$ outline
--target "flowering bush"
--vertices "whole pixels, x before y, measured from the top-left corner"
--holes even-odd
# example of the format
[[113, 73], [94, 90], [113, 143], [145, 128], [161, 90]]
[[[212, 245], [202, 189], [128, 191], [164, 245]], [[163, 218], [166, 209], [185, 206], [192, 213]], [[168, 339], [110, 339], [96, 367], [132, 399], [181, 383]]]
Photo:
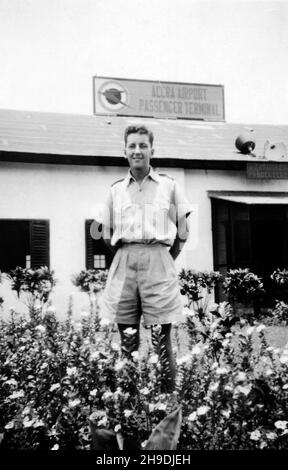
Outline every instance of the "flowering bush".
[[91, 269], [87, 270], [82, 270], [79, 274], [75, 274], [72, 279], [73, 284], [77, 287], [83, 292], [85, 292], [90, 295], [96, 294], [100, 292], [105, 284], [107, 279], [108, 270], [95, 269]]
[[275, 325], [280, 325], [287, 326], [288, 322], [288, 304], [283, 301], [277, 300], [274, 309], [269, 310], [269, 317], [267, 317], [266, 321], [268, 324]]
[[233, 269], [229, 270], [227, 274], [223, 283], [223, 287], [224, 291], [228, 294], [229, 302], [234, 301], [246, 303], [252, 300], [258, 299], [260, 297], [264, 294], [264, 290], [262, 280], [258, 276], [251, 272], [250, 272], [248, 268], [243, 269], [239, 268], [240, 269]]
[[6, 275], [11, 282], [11, 288], [17, 292], [18, 298], [22, 293], [27, 301], [29, 307], [34, 307], [36, 302], [45, 303], [48, 301], [49, 296], [57, 282], [54, 276], [54, 271], [51, 271], [45, 266], [36, 269], [28, 268], [24, 268], [17, 266], [14, 270], [10, 270]]
[[288, 285], [288, 270], [286, 269], [280, 270], [278, 267], [270, 276], [271, 278], [275, 283], [284, 287], [287, 289]]
[[200, 272], [192, 270], [188, 270], [182, 269], [179, 274], [179, 278], [181, 290], [181, 294], [187, 296], [188, 300], [188, 306], [190, 307], [193, 302], [197, 303], [198, 301], [202, 299], [205, 294], [205, 290], [209, 294], [211, 293], [216, 284], [221, 278], [221, 274], [218, 272]]
[[94, 269], [90, 269], [88, 270], [83, 270], [78, 274], [72, 275], [72, 282], [79, 290], [88, 294], [90, 303], [90, 314], [96, 330], [99, 330], [101, 326], [99, 314], [97, 306], [97, 297], [101, 292], [105, 286], [107, 279], [108, 274], [108, 270]]
[[[230, 316], [228, 305], [214, 306], [211, 313], [215, 319], [206, 325], [206, 332], [198, 337], [184, 355], [177, 354], [177, 373], [175, 390], [170, 393], [161, 393], [161, 368], [158, 357], [149, 341], [147, 347], [133, 353], [131, 359], [122, 356], [118, 342], [107, 327], [95, 332], [92, 315], [87, 315], [78, 322], [72, 321], [70, 312], [67, 321], [58, 321], [51, 306], [42, 310], [37, 322], [22, 317], [13, 312], [8, 320], [0, 320], [0, 427], [5, 431], [1, 447], [5, 449], [91, 449], [90, 421], [102, 433], [121, 433], [124, 439], [124, 449], [143, 449], [151, 433], [166, 416], [182, 407], [182, 423], [178, 446], [178, 450], [205, 449], [288, 449], [288, 350], [280, 351], [267, 344], [264, 325], [248, 326], [247, 322], [232, 326], [225, 322]], [[216, 339], [222, 344], [215, 356], [215, 330], [222, 333]], [[133, 334], [131, 327], [126, 334]]]

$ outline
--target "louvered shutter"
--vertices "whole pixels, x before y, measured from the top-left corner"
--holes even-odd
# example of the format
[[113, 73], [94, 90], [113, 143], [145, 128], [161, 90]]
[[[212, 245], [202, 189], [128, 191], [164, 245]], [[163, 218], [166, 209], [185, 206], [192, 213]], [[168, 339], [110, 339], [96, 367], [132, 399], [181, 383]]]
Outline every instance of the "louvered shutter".
[[93, 256], [94, 255], [93, 250], [93, 240], [90, 233], [90, 228], [93, 221], [94, 220], [90, 219], [85, 221], [85, 236], [86, 256], [86, 269], [93, 269], [94, 265]]
[[[212, 199], [212, 224], [213, 246], [214, 266], [214, 270], [219, 271], [224, 278], [227, 273], [229, 262], [230, 255], [229, 238], [229, 213], [228, 204], [225, 202]], [[226, 300], [226, 295], [223, 290], [220, 283], [215, 290], [215, 300], [218, 302]]]
[[31, 268], [37, 268], [43, 266], [51, 267], [50, 266], [49, 238], [49, 220], [31, 220], [30, 223], [30, 241], [31, 263]]

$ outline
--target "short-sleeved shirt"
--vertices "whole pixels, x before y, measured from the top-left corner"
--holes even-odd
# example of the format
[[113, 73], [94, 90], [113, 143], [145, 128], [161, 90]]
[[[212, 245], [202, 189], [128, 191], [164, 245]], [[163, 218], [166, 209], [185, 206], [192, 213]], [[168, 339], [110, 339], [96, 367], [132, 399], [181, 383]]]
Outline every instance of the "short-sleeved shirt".
[[121, 180], [115, 182], [110, 188], [108, 197], [100, 212], [96, 217], [97, 222], [105, 226], [113, 229], [113, 235], [111, 241], [112, 247], [120, 243], [139, 243], [150, 244], [161, 243], [168, 246], [172, 246], [181, 222], [192, 212], [192, 208], [176, 181], [171, 177], [165, 174], [157, 173], [151, 166], [149, 172], [139, 185], [129, 170], [127, 176]]

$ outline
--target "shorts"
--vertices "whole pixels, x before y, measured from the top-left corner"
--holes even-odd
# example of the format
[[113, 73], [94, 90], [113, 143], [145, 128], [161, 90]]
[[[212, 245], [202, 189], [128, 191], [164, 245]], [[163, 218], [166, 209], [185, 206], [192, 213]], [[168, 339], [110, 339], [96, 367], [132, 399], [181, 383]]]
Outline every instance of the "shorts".
[[181, 296], [178, 278], [173, 258], [165, 245], [133, 243], [121, 246], [116, 253], [109, 271], [106, 286], [99, 302], [100, 308], [100, 316], [103, 320], [131, 325], [139, 323], [142, 314], [145, 325], [164, 324], [183, 320], [183, 311], [184, 303]]

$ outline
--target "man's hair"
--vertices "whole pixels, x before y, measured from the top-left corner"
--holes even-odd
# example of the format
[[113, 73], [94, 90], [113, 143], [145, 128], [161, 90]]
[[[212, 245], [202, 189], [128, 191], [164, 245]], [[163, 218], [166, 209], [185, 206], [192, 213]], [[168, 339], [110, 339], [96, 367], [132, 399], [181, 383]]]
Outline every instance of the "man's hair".
[[148, 128], [142, 125], [140, 126], [129, 126], [125, 129], [124, 138], [125, 146], [127, 143], [127, 139], [130, 134], [138, 133], [139, 134], [144, 134], [148, 135], [149, 141], [151, 145], [152, 148], [153, 144], [154, 137], [153, 133]]

